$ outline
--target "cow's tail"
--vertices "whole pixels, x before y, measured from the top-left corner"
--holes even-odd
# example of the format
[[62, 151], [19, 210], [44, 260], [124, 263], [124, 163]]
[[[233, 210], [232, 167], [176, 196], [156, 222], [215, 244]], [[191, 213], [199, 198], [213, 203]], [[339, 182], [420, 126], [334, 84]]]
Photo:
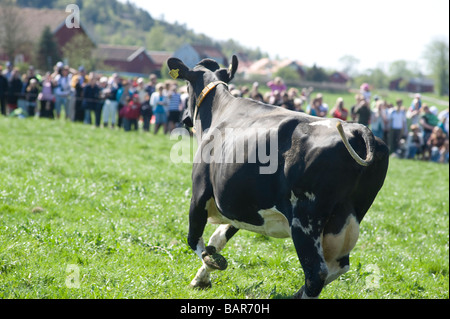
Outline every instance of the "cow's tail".
[[375, 149], [373, 136], [370, 133], [369, 129], [364, 126], [362, 136], [366, 145], [367, 153], [366, 159], [362, 159], [356, 152], [350, 144], [343, 130], [342, 124], [339, 120], [336, 125], [340, 135], [342, 139], [345, 146], [352, 157], [359, 165], [363, 166], [367, 166], [371, 164], [373, 160], [374, 156]]

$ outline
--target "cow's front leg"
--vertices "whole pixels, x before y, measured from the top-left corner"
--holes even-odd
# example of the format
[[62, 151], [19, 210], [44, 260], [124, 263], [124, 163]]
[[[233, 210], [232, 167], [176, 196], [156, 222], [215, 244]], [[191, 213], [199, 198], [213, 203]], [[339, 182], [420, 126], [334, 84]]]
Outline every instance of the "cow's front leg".
[[[216, 247], [210, 246], [205, 247], [202, 236], [207, 222], [208, 213], [206, 209], [206, 203], [197, 203], [193, 200], [191, 200], [191, 204], [189, 216], [189, 223], [188, 244], [196, 253], [202, 261], [203, 265], [198, 271], [195, 277], [192, 281], [190, 285], [196, 288], [207, 288], [211, 287], [210, 272], [217, 270], [224, 270], [228, 266], [224, 257], [217, 253]], [[223, 247], [218, 248], [222, 249]]]

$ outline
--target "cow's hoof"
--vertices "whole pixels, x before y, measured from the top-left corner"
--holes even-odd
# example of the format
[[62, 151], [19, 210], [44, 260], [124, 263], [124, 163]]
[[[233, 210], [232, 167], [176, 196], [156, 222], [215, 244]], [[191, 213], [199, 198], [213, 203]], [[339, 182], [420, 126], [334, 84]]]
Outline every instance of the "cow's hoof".
[[293, 299], [302, 299], [304, 298], [304, 294], [305, 286], [302, 286], [298, 292], [293, 295]]
[[207, 246], [202, 254], [203, 261], [204, 261], [207, 266], [213, 269], [218, 270], [225, 270], [227, 267], [227, 260], [221, 255], [217, 253], [215, 247], [211, 246]]
[[209, 289], [213, 286], [212, 285], [211, 281], [207, 282], [203, 282], [202, 281], [198, 282], [191, 282], [189, 286], [190, 288], [195, 289], [204, 290]]

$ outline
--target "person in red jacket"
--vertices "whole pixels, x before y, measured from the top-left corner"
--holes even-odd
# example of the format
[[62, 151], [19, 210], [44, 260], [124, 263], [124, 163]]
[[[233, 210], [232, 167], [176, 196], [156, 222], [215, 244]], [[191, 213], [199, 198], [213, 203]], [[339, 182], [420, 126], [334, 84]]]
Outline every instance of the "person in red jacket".
[[134, 130], [138, 131], [138, 121], [140, 116], [141, 106], [139, 102], [139, 96], [136, 94], [134, 94], [131, 101], [124, 107], [120, 110], [120, 115], [123, 119], [123, 124], [125, 132], [126, 131], [130, 131], [132, 126], [134, 126]]

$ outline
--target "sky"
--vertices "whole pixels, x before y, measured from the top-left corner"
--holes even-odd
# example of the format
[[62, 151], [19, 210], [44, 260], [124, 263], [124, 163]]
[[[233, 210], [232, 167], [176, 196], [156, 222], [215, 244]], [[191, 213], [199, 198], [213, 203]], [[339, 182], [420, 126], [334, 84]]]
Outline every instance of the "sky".
[[341, 56], [350, 55], [358, 59], [357, 69], [361, 71], [371, 68], [381, 67], [385, 70], [392, 61], [403, 60], [417, 63], [422, 70], [426, 71], [423, 53], [426, 47], [434, 39], [449, 39], [449, 0], [379, 0], [368, 2], [361, 0], [258, 0], [235, 0], [217, 1], [195, 0], [128, 0], [137, 6], [148, 11], [153, 18], [173, 23], [185, 24], [187, 28], [197, 33], [202, 33], [216, 40], [233, 40], [248, 48], [257, 48], [273, 57], [296, 59], [307, 66], [317, 65], [325, 68], [342, 69]]

